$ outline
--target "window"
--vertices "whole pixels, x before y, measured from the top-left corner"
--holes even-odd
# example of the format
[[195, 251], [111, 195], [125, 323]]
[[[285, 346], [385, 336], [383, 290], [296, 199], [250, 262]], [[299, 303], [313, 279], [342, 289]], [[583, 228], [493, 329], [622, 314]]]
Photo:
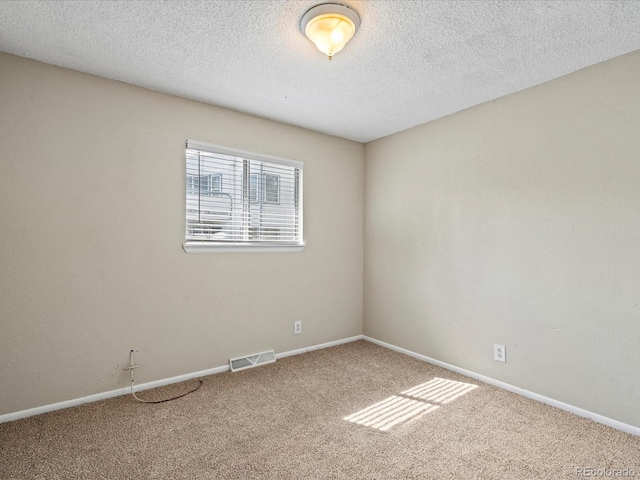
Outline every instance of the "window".
[[255, 204], [259, 203], [278, 204], [280, 203], [280, 174], [262, 174], [250, 173], [249, 196], [250, 203]]
[[281, 201], [279, 200], [280, 196], [280, 175], [272, 174], [265, 174], [264, 177], [265, 192], [265, 196], [264, 201], [271, 204], [277, 204]]
[[231, 251], [299, 251], [303, 248], [302, 225], [302, 163], [258, 154], [238, 151], [224, 147], [203, 144], [189, 140], [187, 144], [186, 155], [186, 232], [184, 248], [188, 252]]
[[222, 174], [212, 174], [210, 175], [187, 175], [187, 193], [193, 195], [203, 195], [210, 196], [222, 192]]

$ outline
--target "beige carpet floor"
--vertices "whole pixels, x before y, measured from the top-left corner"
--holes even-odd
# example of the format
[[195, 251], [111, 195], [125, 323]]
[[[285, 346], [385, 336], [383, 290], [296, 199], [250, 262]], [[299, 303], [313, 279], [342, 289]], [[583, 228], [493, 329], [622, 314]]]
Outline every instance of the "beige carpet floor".
[[[457, 479], [545, 479], [578, 478], [576, 468], [629, 468], [640, 478], [640, 437], [636, 437], [365, 342], [361, 341], [283, 359], [254, 369], [205, 377], [201, 390], [176, 401], [154, 405], [140, 404], [128, 395], [0, 425], [0, 479]], [[196, 380], [141, 393], [145, 398], [163, 398], [195, 386]]]

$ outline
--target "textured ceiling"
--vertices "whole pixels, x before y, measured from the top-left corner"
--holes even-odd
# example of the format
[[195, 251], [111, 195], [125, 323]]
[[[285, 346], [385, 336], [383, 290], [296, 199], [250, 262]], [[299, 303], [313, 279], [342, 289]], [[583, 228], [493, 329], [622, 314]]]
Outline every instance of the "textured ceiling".
[[361, 0], [341, 1], [359, 12], [363, 24], [351, 42], [330, 62], [300, 33], [299, 22], [305, 11], [323, 0], [112, 1], [0, 1], [0, 50], [46, 62], [209, 103], [362, 142], [369, 141], [505, 95], [640, 48], [640, 1], [443, 1]]

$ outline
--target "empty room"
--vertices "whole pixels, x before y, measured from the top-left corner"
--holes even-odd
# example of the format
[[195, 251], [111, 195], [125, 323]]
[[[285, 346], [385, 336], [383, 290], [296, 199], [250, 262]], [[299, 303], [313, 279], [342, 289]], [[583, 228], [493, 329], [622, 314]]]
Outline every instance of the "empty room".
[[0, 1], [0, 479], [531, 479], [640, 477], [640, 1], [516, 1], [346, 0], [336, 3], [306, 0], [131, 1]]

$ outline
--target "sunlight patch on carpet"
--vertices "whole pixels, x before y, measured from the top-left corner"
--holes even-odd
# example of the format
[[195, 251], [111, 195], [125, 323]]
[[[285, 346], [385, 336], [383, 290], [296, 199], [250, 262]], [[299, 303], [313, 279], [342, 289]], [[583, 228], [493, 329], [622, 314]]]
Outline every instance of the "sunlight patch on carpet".
[[435, 410], [440, 407], [428, 403], [403, 397], [396, 396], [392, 396], [384, 400], [344, 418], [344, 420], [383, 431], [387, 431], [394, 426], [408, 421], [422, 414]]
[[416, 386], [402, 392], [398, 395], [394, 395], [343, 418], [343, 420], [360, 425], [385, 431], [395, 426], [414, 420], [427, 413], [432, 412], [444, 405], [475, 389], [476, 385], [439, 378], [435, 378], [427, 382]]
[[400, 394], [414, 398], [436, 402], [442, 404], [446, 404], [473, 390], [479, 386], [476, 385], [439, 378], [434, 378], [433, 380], [404, 391]]

